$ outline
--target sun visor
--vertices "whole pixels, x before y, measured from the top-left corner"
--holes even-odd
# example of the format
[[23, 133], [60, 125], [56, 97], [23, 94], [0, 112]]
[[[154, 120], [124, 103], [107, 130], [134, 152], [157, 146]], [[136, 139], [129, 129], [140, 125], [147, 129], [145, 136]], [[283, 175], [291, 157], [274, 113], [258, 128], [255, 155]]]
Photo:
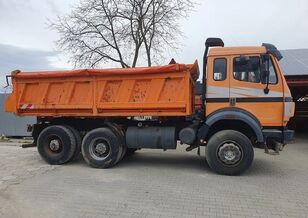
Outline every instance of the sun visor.
[[264, 46], [269, 54], [271, 54], [275, 57], [276, 57], [279, 62], [283, 57], [281, 53], [277, 48], [277, 47], [272, 44], [267, 43], [263, 43], [262, 46]]

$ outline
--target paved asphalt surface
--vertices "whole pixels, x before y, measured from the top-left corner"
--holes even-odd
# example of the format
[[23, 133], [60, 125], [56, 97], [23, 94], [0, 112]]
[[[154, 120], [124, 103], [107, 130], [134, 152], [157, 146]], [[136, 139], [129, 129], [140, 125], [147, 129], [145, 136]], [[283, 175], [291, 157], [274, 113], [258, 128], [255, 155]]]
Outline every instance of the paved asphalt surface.
[[49, 166], [40, 158], [35, 148], [23, 149], [15, 143], [0, 143], [0, 217], [117, 217], [261, 217], [308, 217], [308, 136], [301, 135], [296, 137], [295, 143], [287, 146], [280, 156], [267, 155], [261, 150], [255, 150], [255, 160], [250, 170], [241, 176], [233, 177], [216, 175], [209, 168], [205, 161], [203, 149], [201, 157], [197, 156], [195, 151], [188, 153], [184, 151], [185, 147], [181, 146], [177, 151], [140, 150], [134, 155], [125, 159], [112, 169], [94, 169], [87, 166], [82, 158], [66, 165], [60, 166]]

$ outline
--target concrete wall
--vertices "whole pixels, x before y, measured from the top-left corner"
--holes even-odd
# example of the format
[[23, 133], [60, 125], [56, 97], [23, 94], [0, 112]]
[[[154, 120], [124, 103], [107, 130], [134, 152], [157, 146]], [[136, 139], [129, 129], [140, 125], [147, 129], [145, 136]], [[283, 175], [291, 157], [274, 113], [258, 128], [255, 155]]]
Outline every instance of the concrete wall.
[[16, 137], [23, 136], [31, 136], [31, 133], [26, 132], [27, 128], [27, 124], [32, 124], [36, 123], [36, 118], [34, 117], [18, 117], [11, 113], [8, 113], [4, 112], [4, 103], [7, 96], [6, 94], [0, 94], [0, 136], [3, 135], [10, 137], [11, 136], [18, 136]]

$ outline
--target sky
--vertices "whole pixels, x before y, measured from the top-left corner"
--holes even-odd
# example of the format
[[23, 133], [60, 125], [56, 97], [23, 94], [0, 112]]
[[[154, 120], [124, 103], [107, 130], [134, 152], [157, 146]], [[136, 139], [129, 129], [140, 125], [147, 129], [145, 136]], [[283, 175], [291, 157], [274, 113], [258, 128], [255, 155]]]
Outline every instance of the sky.
[[[207, 37], [219, 37], [223, 39], [226, 46], [259, 45], [263, 42], [267, 42], [275, 44], [280, 49], [289, 49], [308, 48], [308, 0], [203, 0], [199, 0], [193, 12], [186, 18], [180, 21], [181, 26], [184, 36], [179, 43], [183, 46], [177, 51], [170, 51], [165, 54], [166, 60], [161, 63], [168, 63], [173, 56], [178, 62], [185, 63], [191, 63], [197, 58], [201, 63], [204, 50], [204, 43]], [[48, 20], [54, 20], [57, 16], [69, 13], [73, 6], [78, 4], [79, 0], [0, 0], [0, 87], [4, 85], [5, 75], [16, 69], [24, 71], [54, 70], [61, 69], [73, 69], [72, 65], [67, 62], [69, 58], [56, 48], [55, 43], [59, 35], [48, 28]], [[109, 67], [112, 65], [107, 65], [103, 67]]]

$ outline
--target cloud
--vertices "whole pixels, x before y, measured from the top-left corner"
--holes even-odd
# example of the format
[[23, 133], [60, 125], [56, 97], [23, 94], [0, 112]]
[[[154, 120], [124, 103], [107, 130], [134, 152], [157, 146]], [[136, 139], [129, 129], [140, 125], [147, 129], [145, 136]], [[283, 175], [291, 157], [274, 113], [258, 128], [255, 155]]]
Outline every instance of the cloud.
[[53, 66], [52, 59], [57, 57], [58, 53], [53, 51], [46, 51], [27, 49], [15, 46], [10, 45], [0, 44], [0, 91], [4, 91], [3, 87], [5, 84], [5, 75], [9, 75], [11, 71], [18, 69], [25, 71], [35, 71], [52, 70], [56, 70], [57, 68]]
[[70, 10], [70, 6], [75, 0], [25, 0], [0, 0], [0, 41], [2, 44], [6, 44], [42, 50], [51, 50], [55, 48], [54, 42], [58, 37], [57, 31], [51, 31], [48, 27], [48, 19], [52, 20], [56, 18], [56, 16], [63, 14]]

